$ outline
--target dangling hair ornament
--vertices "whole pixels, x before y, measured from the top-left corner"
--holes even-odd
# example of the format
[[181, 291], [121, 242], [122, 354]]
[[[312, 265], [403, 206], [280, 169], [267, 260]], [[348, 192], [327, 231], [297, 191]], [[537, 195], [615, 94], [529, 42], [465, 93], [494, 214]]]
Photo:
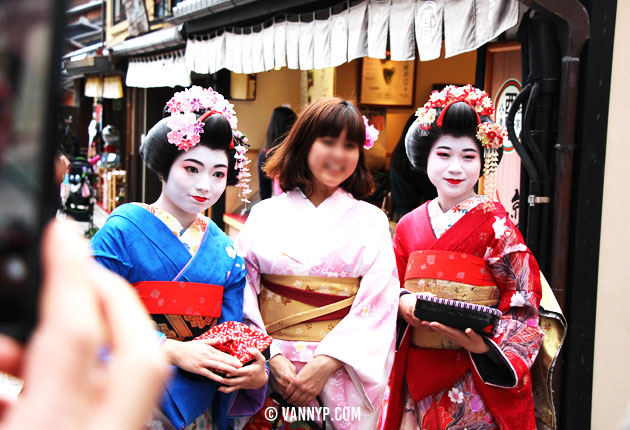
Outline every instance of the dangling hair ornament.
[[363, 119], [366, 134], [365, 143], [363, 147], [367, 150], [371, 149], [374, 144], [374, 142], [378, 139], [379, 133], [378, 129], [369, 123], [367, 117], [363, 115], [362, 117]]
[[437, 120], [436, 126], [441, 127], [444, 115], [450, 105], [457, 102], [465, 102], [476, 112], [478, 121], [476, 136], [484, 147], [483, 192], [490, 202], [494, 201], [496, 193], [496, 172], [498, 164], [498, 149], [503, 146], [503, 142], [507, 134], [507, 130], [501, 124], [490, 122], [481, 122], [480, 116], [490, 117], [495, 111], [492, 100], [486, 92], [469, 85], [462, 87], [457, 87], [450, 85], [439, 91], [433, 91], [427, 103], [416, 111], [417, 120], [421, 129], [426, 130], [430, 129], [437, 116], [437, 109], [442, 108], [441, 114]]
[[246, 197], [252, 192], [248, 185], [251, 178], [249, 170], [247, 166], [250, 162], [246, 155], [247, 147], [249, 147], [248, 140], [245, 134], [244, 134], [239, 131], [234, 132], [234, 139], [236, 143], [234, 147], [236, 152], [234, 156], [236, 160], [236, 167], [239, 171], [237, 178], [240, 181], [236, 185], [239, 191], [239, 198], [245, 203], [251, 203]]
[[[229, 149], [236, 149], [236, 168], [239, 169], [238, 180], [239, 196], [243, 202], [248, 202], [245, 196], [250, 193], [249, 185], [250, 175], [247, 166], [249, 162], [245, 154], [247, 150], [247, 137], [237, 130], [237, 118], [232, 104], [227, 101], [222, 95], [211, 88], [203, 88], [199, 86], [193, 86], [185, 90], [175, 93], [167, 104], [168, 110], [171, 115], [167, 125], [172, 131], [167, 134], [168, 142], [177, 146], [179, 150], [187, 151], [200, 142], [200, 134], [204, 132], [204, 120], [214, 114], [221, 114], [227, 119], [233, 131], [233, 138]], [[198, 117], [195, 112], [206, 111]], [[235, 137], [238, 143], [236, 148], [234, 143]]]

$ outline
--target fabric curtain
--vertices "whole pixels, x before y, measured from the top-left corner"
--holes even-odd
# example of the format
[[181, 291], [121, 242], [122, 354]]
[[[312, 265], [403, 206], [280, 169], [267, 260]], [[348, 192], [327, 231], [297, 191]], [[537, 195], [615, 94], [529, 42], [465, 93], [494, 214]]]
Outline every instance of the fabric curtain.
[[299, 69], [299, 46], [300, 26], [300, 22], [286, 22], [286, 55], [287, 65], [289, 69]]
[[311, 70], [338, 66], [348, 61], [367, 56], [385, 60], [389, 34], [390, 58], [395, 61], [409, 61], [415, 58], [414, 36], [421, 62], [440, 58], [443, 39], [446, 58], [476, 49], [518, 23], [519, 4], [517, 0], [393, 0], [366, 0], [324, 20], [275, 22], [258, 32], [242, 33], [242, 28], [224, 32], [217, 36], [192, 36], [187, 40], [184, 55], [167, 54], [151, 58], [130, 58], [126, 80], [126, 86], [149, 87], [181, 85], [190, 82], [190, 72], [212, 74], [223, 68], [239, 73], [256, 73], [286, 66], [291, 69]]
[[241, 54], [242, 74], [248, 74], [253, 73], [253, 54], [254, 32], [247, 34], [241, 35]]
[[313, 44], [315, 24], [315, 20], [308, 22], [299, 22], [299, 68], [302, 70], [311, 70], [314, 66]]
[[185, 55], [188, 68], [192, 71], [198, 71], [195, 67], [195, 63], [196, 55], [195, 51], [197, 42], [197, 40], [194, 36], [186, 41]]
[[225, 44], [226, 34], [224, 31], [222, 34], [214, 38], [214, 45], [212, 50], [213, 58], [209, 64], [209, 73], [215, 73], [222, 68], [223, 68], [226, 62], [226, 55]]
[[392, 2], [390, 9], [389, 24], [390, 44], [391, 60], [396, 61], [407, 61], [415, 59], [414, 32], [414, 0], [397, 0]]
[[389, 15], [390, 9], [390, 0], [383, 0], [379, 1], [375, 0], [370, 0], [368, 7], [368, 51], [367, 56], [372, 58], [385, 59], [386, 55]]
[[474, 50], [518, 23], [518, 2], [511, 0], [495, 0], [491, 3], [484, 0], [459, 0], [455, 2], [449, 1], [445, 2], [444, 15], [445, 56], [449, 57]]
[[346, 10], [341, 13], [331, 17], [330, 32], [330, 66], [335, 67], [345, 63], [348, 59], [348, 40], [349, 36], [348, 31], [348, 11]]
[[257, 73], [265, 71], [264, 54], [263, 48], [264, 46], [263, 40], [263, 36], [262, 32], [253, 32], [250, 34], [250, 38], [252, 49], [251, 54], [252, 62], [251, 60], [252, 72], [250, 73]]
[[415, 31], [416, 39], [419, 55], [421, 61], [428, 61], [436, 59], [440, 57], [442, 42], [442, 30], [444, 3], [444, 0], [417, 0], [415, 8]]
[[232, 39], [232, 67], [231, 71], [238, 73], [243, 73], [242, 60], [242, 53], [243, 35], [241, 34], [234, 33]]
[[287, 67], [287, 54], [286, 25], [286, 21], [279, 23], [274, 23], [273, 28], [275, 29], [274, 36], [274, 59], [275, 67]]
[[222, 66], [227, 69], [234, 71], [234, 64], [233, 60], [234, 50], [234, 38], [235, 34], [225, 31], [225, 54], [223, 58], [223, 62]]
[[262, 30], [263, 50], [264, 66], [264, 70], [267, 71], [271, 70], [275, 67], [274, 56], [274, 44], [275, 32], [275, 28], [273, 25], [269, 27]]
[[367, 1], [348, 8], [348, 61], [367, 56], [368, 54], [368, 31], [367, 8]]
[[331, 66], [331, 42], [330, 21], [328, 20], [318, 20], [314, 21], [314, 33], [317, 36], [313, 38], [313, 69], [319, 69], [326, 68]]

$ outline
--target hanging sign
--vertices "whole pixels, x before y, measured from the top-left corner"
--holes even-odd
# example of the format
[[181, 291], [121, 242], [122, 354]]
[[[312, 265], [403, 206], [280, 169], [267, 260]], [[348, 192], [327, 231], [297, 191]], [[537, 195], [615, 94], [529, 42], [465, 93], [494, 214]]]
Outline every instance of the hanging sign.
[[[518, 220], [520, 193], [520, 183], [521, 161], [518, 155], [508, 137], [504, 139], [504, 148], [503, 157], [497, 169], [497, 188], [500, 200], [506, 209], [512, 221], [518, 225]], [[501, 86], [497, 94], [495, 108], [495, 114], [494, 121], [506, 126], [508, 113], [515, 99], [521, 90], [521, 83], [515, 79], [508, 79]], [[522, 125], [522, 113], [520, 107], [514, 118], [514, 127], [516, 135], [520, 136]]]

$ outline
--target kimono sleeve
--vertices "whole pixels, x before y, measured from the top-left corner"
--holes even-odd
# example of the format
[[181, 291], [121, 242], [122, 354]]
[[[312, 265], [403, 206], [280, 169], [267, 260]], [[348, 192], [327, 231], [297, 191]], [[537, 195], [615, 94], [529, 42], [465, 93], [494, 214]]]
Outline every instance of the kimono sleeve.
[[128, 280], [130, 272], [133, 267], [133, 263], [127, 251], [125, 243], [126, 234], [124, 233], [129, 229], [137, 228], [119, 217], [110, 217], [104, 225], [94, 236], [90, 241], [93, 257], [102, 265], [117, 274]]
[[327, 355], [344, 363], [345, 368], [368, 408], [378, 408], [379, 404], [374, 404], [382, 393], [377, 388], [389, 375], [391, 369], [390, 356], [394, 350], [394, 345], [399, 292], [395, 261], [387, 219], [380, 211], [368, 221], [371, 230], [360, 239], [365, 242], [364, 253], [356, 257], [356, 261], [362, 261], [361, 279], [359, 289], [349, 312], [320, 343], [316, 349], [314, 355]]
[[[480, 377], [487, 384], [510, 388], [516, 387], [529, 375], [529, 371], [536, 357], [542, 341], [543, 333], [538, 324], [539, 315], [538, 308], [541, 296], [540, 272], [537, 262], [527, 247], [515, 226], [505, 217], [494, 217], [491, 233], [495, 235], [486, 256], [496, 283], [501, 291], [499, 307], [503, 314], [497, 326], [497, 334], [487, 342], [493, 351], [484, 357], [471, 355]], [[493, 361], [494, 365], [489, 364], [488, 360]]]
[[222, 311], [219, 323], [227, 321], [234, 321], [243, 322], [243, 293], [246, 282], [246, 272], [245, 263], [242, 257], [236, 252], [231, 270], [228, 272], [226, 281], [224, 286], [223, 297]]
[[[241, 255], [237, 252], [224, 289], [222, 312], [220, 322], [231, 320], [234, 321], [244, 321], [243, 317], [243, 295], [246, 284], [246, 267], [245, 262]], [[262, 408], [265, 398], [267, 387], [265, 383], [263, 386], [257, 389], [246, 389], [239, 390], [232, 395], [228, 396], [229, 400], [227, 410], [227, 416], [232, 417], [247, 416], [252, 415]]]
[[[243, 322], [261, 331], [266, 333], [265, 327], [263, 322], [258, 303], [258, 295], [260, 291], [260, 266], [256, 254], [252, 250], [256, 237], [256, 229], [259, 224], [262, 228], [264, 224], [258, 222], [260, 214], [257, 207], [254, 207], [236, 240], [236, 245], [237, 251], [244, 259], [246, 270], [246, 284], [244, 288], [243, 301]], [[275, 349], [272, 344], [272, 357]]]
[[400, 283], [400, 287], [403, 288], [409, 254], [404, 243], [406, 223], [406, 218], [402, 218], [396, 227], [392, 243], [396, 261], [396, 265]]

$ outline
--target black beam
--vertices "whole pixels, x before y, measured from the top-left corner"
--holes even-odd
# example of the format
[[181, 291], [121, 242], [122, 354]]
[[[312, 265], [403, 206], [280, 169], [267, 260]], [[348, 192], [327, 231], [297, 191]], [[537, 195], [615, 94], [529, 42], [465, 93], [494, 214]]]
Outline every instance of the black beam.
[[348, 2], [337, 0], [296, 0], [292, 1], [282, 0], [263, 0], [232, 8], [197, 19], [185, 22], [185, 34], [205, 33], [225, 27], [234, 26], [246, 26], [260, 24], [273, 17], [284, 14], [305, 14], [331, 7], [338, 6], [343, 9]]
[[591, 26], [591, 36], [582, 53], [577, 111], [576, 149], [573, 176], [569, 254], [567, 282], [571, 287], [568, 291], [566, 309], [568, 324], [567, 339], [563, 348], [564, 362], [562, 384], [562, 399], [559, 416], [561, 429], [586, 429], [590, 427], [591, 417], [594, 343], [602, 202], [611, 72], [617, 0], [581, 0], [589, 13]]

